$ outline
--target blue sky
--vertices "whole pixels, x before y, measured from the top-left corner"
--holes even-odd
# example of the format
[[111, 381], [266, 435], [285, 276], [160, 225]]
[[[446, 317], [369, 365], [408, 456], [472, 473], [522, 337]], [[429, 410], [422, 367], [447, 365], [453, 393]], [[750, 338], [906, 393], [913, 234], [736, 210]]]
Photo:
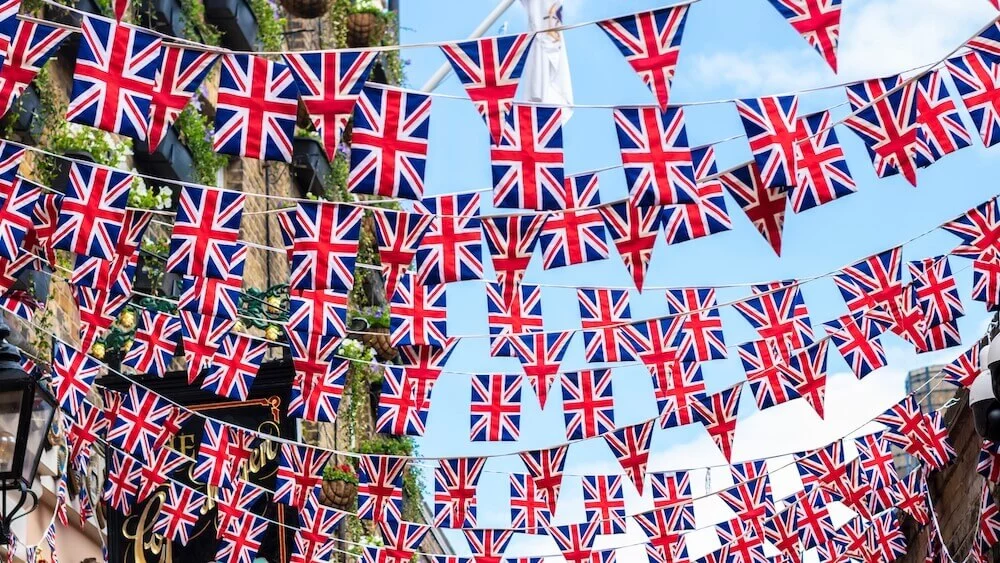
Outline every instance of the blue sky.
[[[765, 0], [702, 0], [691, 8], [671, 101], [687, 102], [780, 93], [892, 73], [939, 59], [996, 16], [986, 0], [844, 0], [839, 77], [787, 24]], [[782, 256], [777, 258], [731, 199], [726, 200], [735, 228], [730, 232], [670, 247], [659, 240], [646, 283], [650, 288], [734, 284], [810, 276], [829, 272], [916, 236], [994, 195], [999, 159], [979, 143], [922, 171], [916, 190], [900, 177], [878, 180], [858, 138], [842, 126], [836, 128], [860, 192], [830, 204], [786, 219]], [[822, 422], [802, 400], [758, 413], [747, 389], [741, 403], [734, 460], [770, 456], [811, 447], [842, 436], [902, 396], [905, 370], [955, 356], [961, 348], [917, 358], [905, 342], [891, 335], [882, 337], [892, 364], [858, 383], [835, 351], [830, 349], [827, 420]], [[525, 383], [520, 442], [503, 444], [469, 444], [468, 433], [469, 375], [445, 373], [435, 389], [426, 437], [420, 443], [423, 456], [489, 455], [557, 445], [565, 441], [560, 399], [551, 399], [543, 413]], [[429, 195], [491, 186], [487, 131], [469, 100], [438, 98], [433, 101], [427, 179]], [[652, 96], [600, 29], [590, 26], [565, 32], [577, 104], [651, 104]], [[402, 2], [403, 44], [464, 38], [495, 7], [494, 0]], [[610, 109], [577, 109], [564, 128], [567, 175], [621, 163]], [[702, 467], [725, 461], [700, 426], [656, 431], [650, 471]], [[543, 272], [538, 256], [531, 263], [525, 282], [570, 286], [628, 286], [631, 281], [614, 251], [607, 261]], [[616, 424], [623, 426], [653, 417], [656, 412], [649, 375], [642, 366], [615, 369]], [[490, 459], [480, 485], [480, 526], [508, 526], [506, 471], [524, 471], [516, 456]], [[482, 283], [466, 282], [448, 287], [450, 334], [486, 335], [486, 300]], [[734, 105], [729, 103], [687, 108], [687, 132], [693, 146], [743, 133]], [[520, 373], [515, 359], [489, 358], [486, 338], [463, 338], [447, 367], [458, 372]], [[663, 0], [618, 2], [566, 0], [564, 19], [568, 25], [664, 6]], [[823, 334], [819, 324], [847, 312], [832, 280], [824, 279], [802, 287], [816, 333]], [[574, 329], [580, 327], [574, 289], [549, 287], [542, 289], [546, 329]], [[620, 472], [603, 442], [572, 445], [566, 466], [567, 475]], [[419, 88], [445, 60], [437, 48], [405, 49], [409, 87]], [[705, 372], [710, 393], [745, 377], [734, 352], [729, 360], [706, 363]], [[938, 231], [904, 248], [904, 261], [946, 253], [958, 239]], [[567, 476], [555, 521], [575, 522], [584, 520], [578, 478]], [[641, 295], [632, 291], [633, 318], [651, 318], [667, 312], [662, 289], [648, 289]], [[800, 96], [801, 115], [845, 102], [842, 87]], [[722, 309], [727, 345], [753, 339], [753, 330], [731, 307]], [[982, 304], [967, 302], [961, 333], [969, 344], [981, 334], [986, 317]], [[557, 553], [551, 539], [515, 536], [507, 555]], [[745, 139], [717, 145], [718, 164], [724, 169], [750, 159]], [[600, 174], [601, 196], [606, 202], [626, 195], [621, 169]], [[526, 18], [518, 1], [489, 33], [525, 31]], [[696, 504], [700, 527], [726, 518], [726, 512], [708, 500]], [[632, 544], [644, 538], [633, 522], [627, 536], [599, 537], [597, 547]], [[576, 336], [562, 365], [563, 370], [584, 368], [582, 344]], [[952, 259], [964, 298], [972, 290], [968, 260]], [[435, 92], [465, 97], [459, 82], [452, 74]], [[714, 535], [692, 539], [692, 556], [713, 548]], [[626, 483], [629, 514], [649, 508]], [[719, 290], [720, 303], [747, 295], [745, 287]], [[839, 107], [834, 117], [844, 117], [847, 108]]]

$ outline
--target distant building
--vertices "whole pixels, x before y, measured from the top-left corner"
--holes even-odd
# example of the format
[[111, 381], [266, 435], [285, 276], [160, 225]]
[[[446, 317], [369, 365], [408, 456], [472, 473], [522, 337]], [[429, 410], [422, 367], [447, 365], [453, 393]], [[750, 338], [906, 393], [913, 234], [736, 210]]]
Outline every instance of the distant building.
[[[938, 410], [954, 397], [956, 388], [949, 383], [941, 382], [927, 383], [935, 378], [944, 366], [940, 365], [934, 365], [911, 370], [908, 374], [906, 382], [906, 394], [916, 391], [915, 395], [923, 412], [928, 413]], [[894, 462], [897, 472], [901, 476], [908, 474], [917, 465], [917, 461], [910, 455], [900, 449], [894, 449]]]

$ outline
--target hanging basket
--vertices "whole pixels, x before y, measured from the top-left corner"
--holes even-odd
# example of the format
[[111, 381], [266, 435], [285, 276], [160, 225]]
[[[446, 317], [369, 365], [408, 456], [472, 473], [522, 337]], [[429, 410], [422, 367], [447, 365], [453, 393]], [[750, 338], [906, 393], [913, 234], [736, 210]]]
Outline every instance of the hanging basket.
[[391, 345], [390, 332], [388, 328], [376, 327], [367, 327], [357, 337], [367, 346], [374, 349], [380, 361], [386, 362], [394, 360], [398, 354], [398, 350]]
[[319, 497], [321, 503], [328, 506], [342, 510], [353, 510], [356, 506], [357, 485], [343, 480], [323, 480]]
[[358, 12], [347, 15], [347, 42], [349, 47], [354, 48], [361, 48], [370, 47], [376, 44], [382, 37], [384, 32], [385, 24], [384, 18], [378, 14], [370, 12]]
[[310, 19], [317, 18], [326, 14], [330, 7], [330, 0], [281, 0], [281, 4], [287, 13], [297, 18]]

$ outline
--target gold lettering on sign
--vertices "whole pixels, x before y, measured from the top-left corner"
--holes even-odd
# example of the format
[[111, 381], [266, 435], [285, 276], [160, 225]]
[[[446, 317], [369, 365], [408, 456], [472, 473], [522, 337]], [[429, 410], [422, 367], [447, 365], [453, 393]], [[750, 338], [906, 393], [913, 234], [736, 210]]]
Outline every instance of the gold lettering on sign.
[[[122, 532], [125, 538], [132, 540], [133, 555], [135, 563], [172, 563], [171, 542], [163, 536], [152, 531], [155, 521], [166, 496], [165, 492], [161, 491], [155, 494], [146, 502], [142, 513], [138, 516], [133, 515], [126, 518], [122, 526]], [[146, 559], [147, 550], [153, 556], [159, 556], [155, 559]]]
[[[252, 453], [249, 459], [243, 468], [242, 475], [243, 479], [249, 482], [251, 476], [261, 479], [271, 476], [259, 474], [269, 462], [277, 459], [280, 449], [279, 445], [275, 442], [270, 440], [262, 440]], [[258, 432], [265, 434], [276, 435], [280, 435], [280, 430], [277, 424], [271, 421], [265, 421], [258, 426]]]

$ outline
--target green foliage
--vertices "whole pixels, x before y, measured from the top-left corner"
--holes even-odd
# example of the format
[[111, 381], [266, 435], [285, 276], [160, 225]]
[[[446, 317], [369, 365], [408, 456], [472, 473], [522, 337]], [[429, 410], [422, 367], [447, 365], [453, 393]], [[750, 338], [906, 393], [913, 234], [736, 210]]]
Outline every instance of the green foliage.
[[[383, 52], [380, 56], [379, 61], [384, 73], [388, 84], [402, 86], [406, 84], [405, 67], [409, 64], [408, 60], [402, 59], [400, 49], [396, 49]], [[383, 45], [399, 45], [399, 34], [398, 15], [394, 12], [386, 12], [384, 16], [386, 21], [384, 29], [384, 34], [381, 43]]]
[[[47, 130], [44, 145], [49, 151], [60, 154], [71, 152], [88, 152], [96, 163], [121, 169], [127, 169], [127, 160], [132, 154], [131, 139], [120, 138], [98, 129], [60, 120], [57, 125]], [[38, 168], [39, 180], [46, 185], [51, 185], [60, 171], [62, 160], [50, 157], [40, 159]]]
[[364, 319], [368, 328], [375, 328], [388, 329], [390, 325], [390, 317], [388, 305], [376, 306], [369, 306], [358, 309], [350, 309], [348, 313], [348, 322], [357, 319]]
[[267, 0], [249, 0], [249, 5], [255, 17], [258, 27], [258, 41], [264, 51], [282, 51], [283, 35], [286, 19], [278, 16], [275, 11]]
[[343, 481], [352, 484], [358, 484], [358, 476], [353, 466], [349, 464], [329, 464], [324, 468], [323, 479], [327, 481]]
[[[221, 33], [214, 25], [210, 24], [206, 21], [204, 3], [202, 0], [180, 0], [182, 20], [186, 34], [191, 38], [196, 39], [205, 44], [216, 46], [220, 45]], [[192, 34], [196, 37], [190, 37]]]
[[155, 209], [160, 210], [169, 208], [171, 204], [172, 190], [166, 186], [162, 186], [157, 189], [149, 189], [144, 182], [137, 178], [136, 182], [129, 193], [128, 206], [141, 209]]
[[199, 183], [213, 186], [217, 185], [217, 172], [228, 163], [228, 157], [215, 152], [211, 140], [209, 118], [199, 112], [192, 104], [188, 104], [181, 112], [175, 121], [174, 125], [181, 140], [191, 153]]
[[351, 0], [333, 0], [327, 13], [325, 22], [327, 30], [322, 39], [331, 42], [321, 47], [331, 47], [339, 49], [347, 48], [347, 27], [346, 22], [347, 18], [354, 10], [354, 2]]
[[[377, 454], [407, 457], [413, 457], [416, 452], [416, 446], [413, 438], [408, 436], [396, 436], [379, 434], [358, 443], [356, 451], [362, 454]], [[420, 506], [424, 492], [421, 478], [421, 469], [417, 466], [411, 463], [403, 477], [403, 519], [407, 521], [419, 521], [421, 516]]]

